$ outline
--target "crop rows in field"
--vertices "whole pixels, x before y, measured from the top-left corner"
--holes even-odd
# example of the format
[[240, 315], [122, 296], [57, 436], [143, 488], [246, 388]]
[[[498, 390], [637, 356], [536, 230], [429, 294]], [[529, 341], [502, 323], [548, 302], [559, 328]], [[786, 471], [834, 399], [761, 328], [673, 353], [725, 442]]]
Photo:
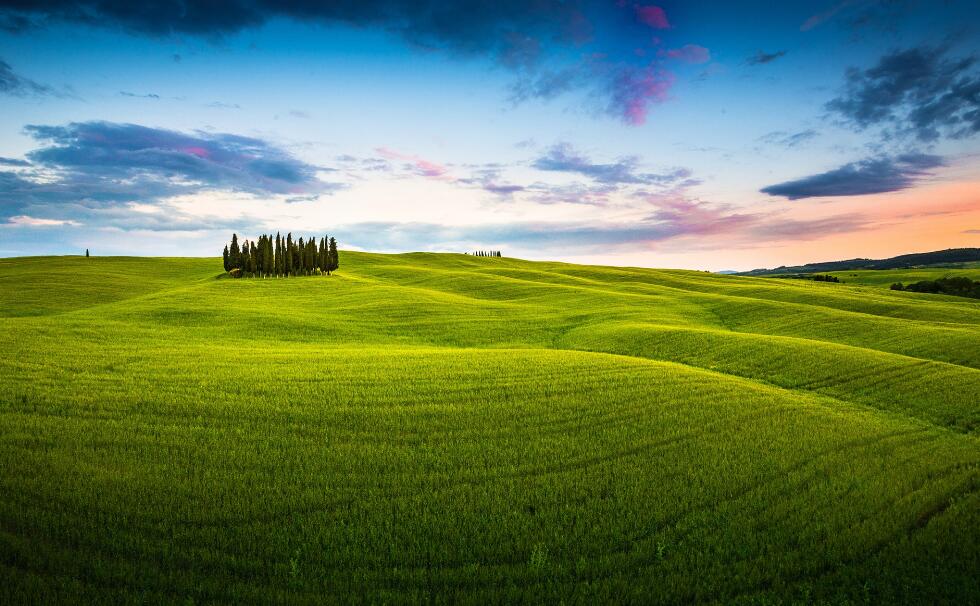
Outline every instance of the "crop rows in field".
[[[717, 276], [696, 272], [590, 267], [455, 255], [343, 253], [343, 271], [327, 279], [215, 280], [214, 260], [181, 260], [65, 259], [79, 294], [53, 305], [40, 299], [64, 278], [20, 260], [0, 261], [3, 349], [0, 366], [0, 573], [8, 601], [383, 602], [433, 601], [963, 603], [976, 596], [980, 513], [978, 425], [980, 306], [845, 285]], [[163, 266], [153, 280], [140, 281], [155, 263]]]

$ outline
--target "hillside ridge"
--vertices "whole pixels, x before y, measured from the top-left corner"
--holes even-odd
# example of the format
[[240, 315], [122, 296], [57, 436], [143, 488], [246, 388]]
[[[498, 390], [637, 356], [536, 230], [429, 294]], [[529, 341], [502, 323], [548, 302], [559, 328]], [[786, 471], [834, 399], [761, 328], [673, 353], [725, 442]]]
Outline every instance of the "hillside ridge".
[[875, 259], [859, 258], [837, 261], [814, 262], [796, 266], [781, 266], [771, 269], [761, 268], [743, 272], [732, 272], [738, 275], [757, 275], [807, 273], [826, 272], [867, 269], [895, 269], [937, 266], [948, 264], [980, 262], [980, 248], [956, 248], [929, 252], [905, 254], [883, 259]]

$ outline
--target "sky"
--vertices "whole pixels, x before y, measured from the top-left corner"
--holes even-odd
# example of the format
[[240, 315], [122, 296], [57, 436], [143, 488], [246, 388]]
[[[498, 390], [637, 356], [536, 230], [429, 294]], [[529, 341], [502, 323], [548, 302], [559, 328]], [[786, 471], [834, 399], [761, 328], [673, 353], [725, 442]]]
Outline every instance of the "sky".
[[148, 3], [0, 0], [0, 256], [92, 253], [98, 255], [217, 256], [233, 231], [246, 238], [272, 232], [336, 236], [342, 249], [384, 252], [501, 250], [505, 256], [633, 266], [736, 270], [858, 257], [874, 258], [980, 244], [980, 44], [975, 1], [825, 0], [790, 2], [499, 0], [495, 2], [240, 0], [221, 3], [176, 0]]

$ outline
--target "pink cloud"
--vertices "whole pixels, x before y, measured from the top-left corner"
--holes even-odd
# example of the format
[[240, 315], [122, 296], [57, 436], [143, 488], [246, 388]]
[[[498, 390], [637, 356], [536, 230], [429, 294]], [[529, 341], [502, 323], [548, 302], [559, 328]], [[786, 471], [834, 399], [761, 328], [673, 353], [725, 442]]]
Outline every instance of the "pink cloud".
[[664, 29], [671, 28], [665, 12], [661, 7], [651, 5], [646, 6], [635, 6], [636, 18], [641, 22], [655, 29]]
[[659, 103], [667, 100], [671, 88], [674, 83], [674, 74], [665, 70], [651, 66], [638, 70], [630, 70], [622, 72], [615, 80], [613, 86], [613, 106], [619, 111], [626, 122], [632, 125], [641, 125], [645, 123], [650, 103]]
[[417, 159], [415, 162], [415, 166], [423, 176], [432, 177], [443, 177], [448, 171], [447, 167], [422, 159]]
[[192, 155], [196, 156], [200, 158], [208, 158], [211, 156], [210, 151], [203, 147], [199, 146], [188, 146], [183, 148], [183, 151]]
[[667, 57], [691, 64], [702, 64], [708, 62], [711, 58], [710, 51], [705, 47], [693, 44], [687, 44], [680, 48], [667, 50], [665, 54]]
[[430, 178], [441, 179], [451, 179], [448, 168], [443, 165], [412, 155], [407, 154], [384, 147], [380, 147], [375, 150], [380, 156], [386, 159], [403, 161], [412, 165], [418, 175]]
[[800, 27], [800, 31], [808, 31], [820, 25], [834, 17], [839, 12], [854, 2], [851, 0], [844, 0], [824, 12], [813, 15], [806, 20]]

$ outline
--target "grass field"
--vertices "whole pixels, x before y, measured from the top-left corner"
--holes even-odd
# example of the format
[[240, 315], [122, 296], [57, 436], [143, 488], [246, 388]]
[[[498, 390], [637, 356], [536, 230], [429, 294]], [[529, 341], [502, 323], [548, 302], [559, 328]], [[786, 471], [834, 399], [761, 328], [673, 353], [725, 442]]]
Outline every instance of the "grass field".
[[219, 280], [220, 259], [54, 258], [0, 260], [0, 603], [569, 603], [963, 604], [980, 602], [980, 301], [841, 284], [429, 254], [383, 255], [347, 252], [332, 278]]

